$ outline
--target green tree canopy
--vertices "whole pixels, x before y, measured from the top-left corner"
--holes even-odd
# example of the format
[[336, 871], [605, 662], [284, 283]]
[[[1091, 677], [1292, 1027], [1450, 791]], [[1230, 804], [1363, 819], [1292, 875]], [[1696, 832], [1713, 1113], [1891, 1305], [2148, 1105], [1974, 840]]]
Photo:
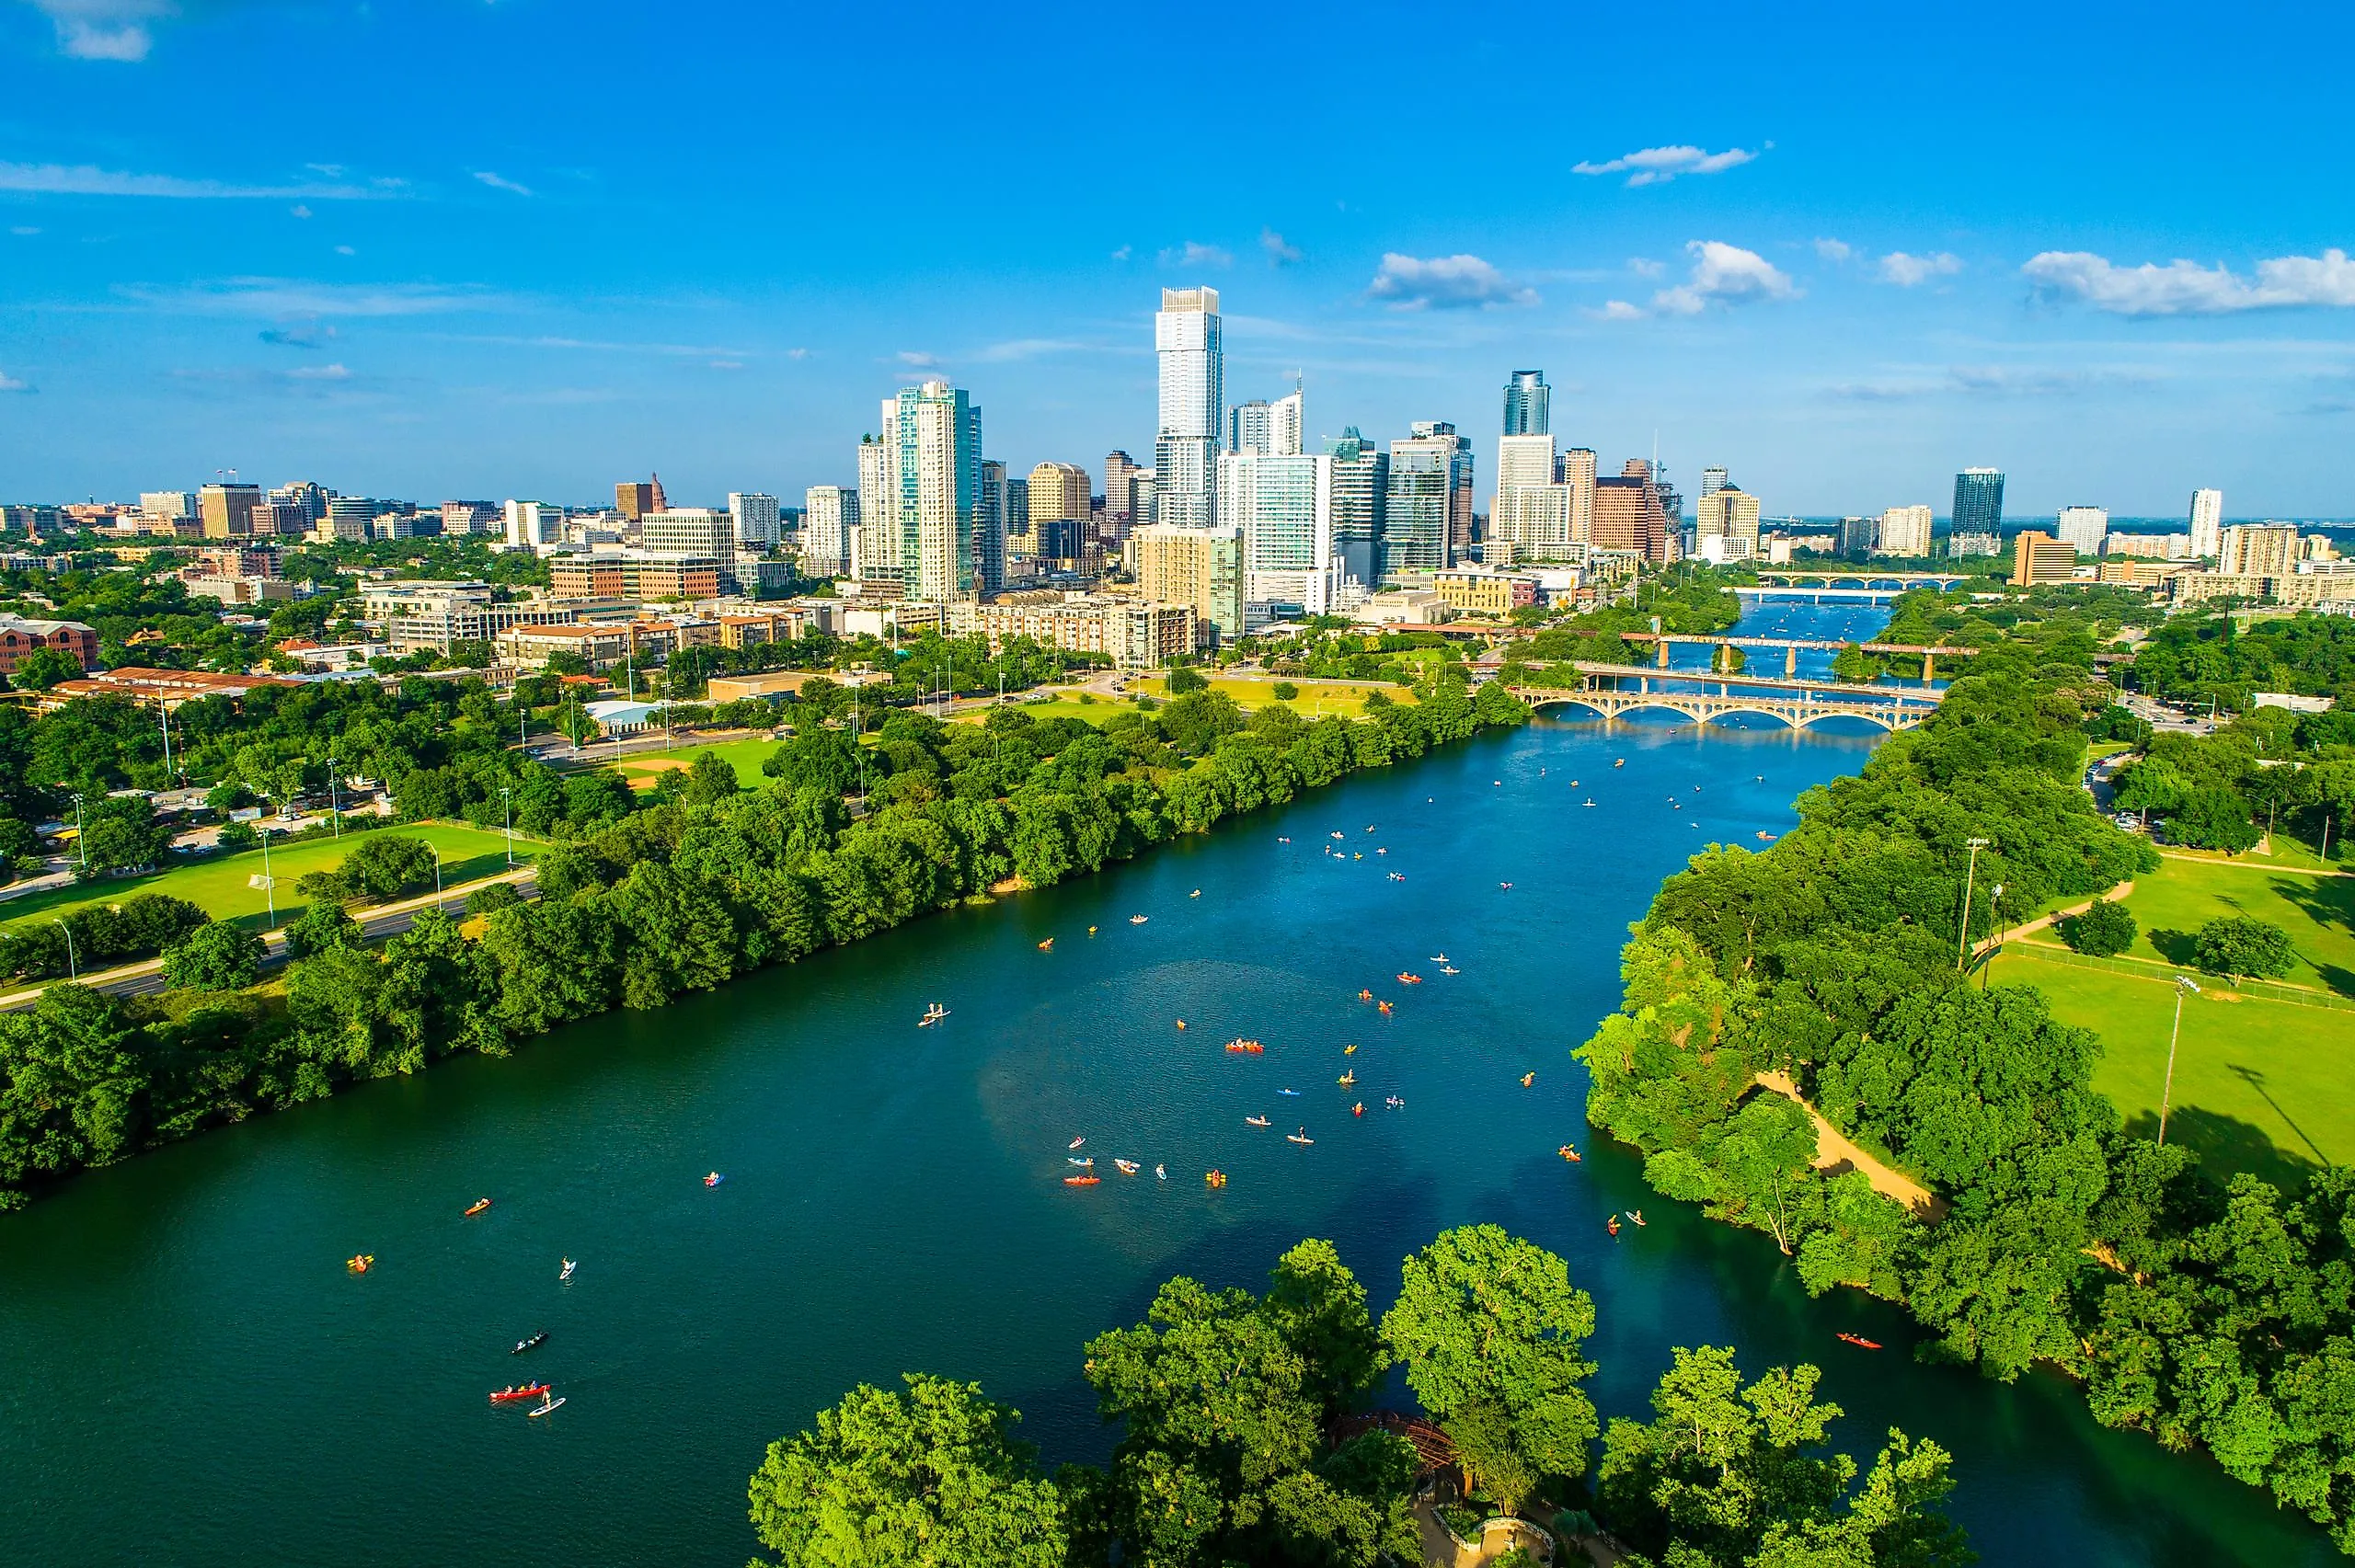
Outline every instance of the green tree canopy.
[[2211, 920], [2200, 927], [2195, 937], [2195, 957], [2201, 970], [2216, 975], [2274, 978], [2288, 974], [2297, 956], [2288, 933], [2278, 926], [2246, 916], [2224, 916]]
[[199, 926], [164, 951], [163, 970], [167, 982], [178, 989], [199, 990], [240, 990], [254, 983], [268, 950], [260, 934], [228, 921], [213, 921]]
[[2129, 950], [2138, 932], [2133, 916], [2120, 903], [2098, 898], [2083, 912], [2057, 921], [2062, 939], [2075, 952], [2095, 956], [2113, 956]]

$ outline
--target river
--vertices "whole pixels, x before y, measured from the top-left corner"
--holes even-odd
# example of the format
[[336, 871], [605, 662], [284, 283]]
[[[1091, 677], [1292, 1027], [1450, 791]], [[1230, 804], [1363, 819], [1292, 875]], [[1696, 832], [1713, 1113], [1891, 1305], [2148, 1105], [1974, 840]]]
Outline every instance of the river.
[[[649, 1013], [612, 1013], [533, 1043], [510, 1060], [462, 1059], [89, 1173], [0, 1228], [0, 1562], [538, 1565], [638, 1560], [735, 1568], [754, 1550], [741, 1493], [765, 1446], [855, 1384], [919, 1368], [974, 1380], [1020, 1410], [1050, 1462], [1109, 1448], [1078, 1369], [1086, 1336], [1135, 1320], [1169, 1274], [1251, 1286], [1302, 1235], [1330, 1237], [1383, 1307], [1396, 1291], [1398, 1260], [1448, 1224], [1495, 1220], [1562, 1253], [1598, 1305], [1596, 1400], [1605, 1413], [1637, 1413], [1676, 1345], [1735, 1344], [1748, 1370], [1801, 1358], [1823, 1365], [1844, 1446], [1868, 1454], [1890, 1424], [1944, 1443], [1959, 1460], [1954, 1510], [1989, 1563], [2326, 1563], [2326, 1541], [2204, 1460], [2095, 1426], [2072, 1386], [2048, 1373], [2005, 1387], [1909, 1358], [1917, 1335], [1897, 1310], [1845, 1293], [1810, 1300], [1766, 1237], [1714, 1224], [1645, 1190], [1636, 1157], [1591, 1140], [1573, 1047], [1617, 999], [1616, 950], [1661, 878], [1701, 845], [1784, 830], [1801, 789], [1862, 765], [1872, 737], [1550, 720], [1365, 776], [1072, 885], [946, 915]], [[1871, 632], [1878, 612], [1766, 601], [1742, 629], [1845, 637]], [[551, 1379], [568, 1405], [544, 1421], [483, 1398], [524, 1373]], [[1066, 1189], [1066, 1143], [1080, 1135], [1103, 1185]], [[1603, 1216], [1633, 1207], [1650, 1222], [1610, 1239]], [[1264, 1058], [1223, 1053], [1234, 1035], [1264, 1039]], [[1878, 1356], [1838, 1344], [1841, 1329], [1886, 1343]], [[914, 1027], [932, 1000], [953, 1010], [937, 1028]], [[341, 1260], [365, 1250], [378, 1266], [354, 1278]], [[508, 1346], [544, 1329], [546, 1345], [520, 1358]]]

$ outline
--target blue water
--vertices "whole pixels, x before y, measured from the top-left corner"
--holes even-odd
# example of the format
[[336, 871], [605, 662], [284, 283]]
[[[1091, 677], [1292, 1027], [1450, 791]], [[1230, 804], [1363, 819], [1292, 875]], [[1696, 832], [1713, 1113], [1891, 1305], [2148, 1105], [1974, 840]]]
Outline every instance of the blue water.
[[[1767, 1237], [1715, 1225], [1648, 1192], [1635, 1157], [1591, 1140], [1572, 1048], [1617, 1001], [1617, 947], [1663, 876], [1702, 844], [1784, 830], [1802, 788], [1862, 765], [1873, 737], [1549, 721], [1373, 773], [1076, 884], [952, 913], [655, 1013], [593, 1019], [500, 1060], [464, 1059], [94, 1173], [0, 1230], [0, 1562], [538, 1564], [646, 1561], [734, 1568], [753, 1550], [741, 1492], [764, 1447], [856, 1383], [920, 1368], [977, 1380], [1020, 1409], [1051, 1462], [1109, 1449], [1078, 1368], [1087, 1335], [1134, 1320], [1171, 1273], [1247, 1286], [1302, 1235], [1328, 1236], [1385, 1306], [1402, 1257], [1448, 1224], [1493, 1219], [1560, 1252], [1598, 1305], [1596, 1398], [1606, 1413], [1637, 1412], [1676, 1345], [1736, 1344], [1746, 1367], [1817, 1360], [1846, 1446], [1868, 1452], [1891, 1423], [1947, 1445], [1959, 1461], [1955, 1509], [1989, 1562], [2197, 1565], [2325, 1562], [2322, 1538], [2200, 1460], [2092, 1426], [2074, 1391], [2049, 1375], [2007, 1389], [1907, 1358], [1914, 1336], [1899, 1311], [1847, 1294], [1809, 1300]], [[487, 1406], [484, 1393], [526, 1374], [552, 1379], [569, 1404], [544, 1423]], [[1066, 1144], [1081, 1135], [1104, 1185], [1066, 1189]], [[1870, 629], [1867, 612], [1819, 612], [1817, 627]], [[1633, 1207], [1650, 1222], [1610, 1239], [1603, 1216]], [[1837, 1343], [1844, 1328], [1888, 1344], [1877, 1356]], [[1223, 1053], [1234, 1035], [1263, 1039], [1264, 1058]], [[542, 1328], [547, 1346], [519, 1360], [506, 1347]], [[379, 1266], [353, 1279], [340, 1260], [365, 1249]], [[935, 999], [953, 1010], [938, 1028], [914, 1026]]]

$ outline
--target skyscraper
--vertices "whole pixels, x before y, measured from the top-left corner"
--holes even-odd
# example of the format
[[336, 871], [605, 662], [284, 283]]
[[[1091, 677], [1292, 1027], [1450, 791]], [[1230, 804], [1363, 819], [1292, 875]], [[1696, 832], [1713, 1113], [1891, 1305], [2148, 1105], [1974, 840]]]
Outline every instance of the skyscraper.
[[1133, 514], [1130, 479], [1139, 469], [1125, 451], [1115, 450], [1108, 454], [1104, 467], [1104, 508], [1107, 522], [1115, 525], [1115, 534], [1122, 533], [1138, 521]]
[[1162, 290], [1162, 306], [1155, 317], [1155, 341], [1159, 362], [1158, 429], [1155, 447], [1156, 521], [1184, 526], [1211, 526], [1215, 521], [1216, 451], [1223, 400], [1223, 355], [1218, 292], [1212, 288]]
[[858, 509], [850, 537], [849, 572], [871, 592], [895, 594], [903, 581], [899, 544], [900, 475], [897, 398], [882, 401], [879, 434], [863, 436], [858, 453]]
[[1303, 388], [1296, 382], [1295, 390], [1269, 405], [1269, 449], [1271, 455], [1285, 456], [1304, 454], [1304, 395]]
[[1597, 455], [1591, 449], [1580, 447], [1565, 450], [1558, 458], [1559, 480], [1568, 489], [1568, 540], [1573, 544], [1588, 544], [1591, 540], [1597, 478]]
[[1270, 436], [1269, 406], [1264, 399], [1253, 399], [1234, 406], [1227, 411], [1225, 453], [1240, 455], [1268, 455], [1272, 450]]
[[2217, 556], [2221, 551], [2223, 498], [2221, 489], [2200, 488], [2193, 492], [2189, 509], [2190, 555], [2195, 557], [2211, 558]]
[[656, 487], [652, 483], [638, 482], [620, 482], [615, 485], [616, 508], [626, 521], [635, 523], [646, 513], [661, 508], [656, 498]]
[[1380, 567], [1382, 573], [1440, 570], [1453, 565], [1459, 534], [1468, 539], [1474, 464], [1468, 440], [1459, 435], [1452, 424], [1434, 420], [1410, 423], [1410, 437], [1391, 443]]
[[1389, 459], [1353, 425], [1326, 445], [1330, 463], [1329, 485], [1334, 547], [1345, 576], [1371, 588], [1380, 585], [1380, 553], [1388, 484]]
[[734, 541], [739, 547], [763, 551], [774, 549], [781, 540], [781, 517], [778, 498], [773, 495], [755, 492], [730, 492], [728, 498], [728, 509], [734, 524]]
[[1142, 597], [1148, 601], [1191, 605], [1204, 643], [1214, 644], [1222, 636], [1240, 636], [1245, 624], [1243, 553], [1240, 531], [1233, 526], [1200, 529], [1150, 525], [1138, 528], [1135, 537], [1138, 583]]
[[985, 459], [981, 465], [982, 487], [975, 540], [976, 576], [979, 590], [991, 595], [1004, 590], [1007, 563], [1007, 523], [1005, 505], [1006, 466], [1002, 461]]
[[1549, 391], [1541, 370], [1514, 371], [1503, 392], [1502, 434], [1507, 437], [1538, 436], [1550, 434]]
[[1668, 520], [1648, 460], [1628, 459], [1620, 476], [1596, 480], [1589, 542], [1597, 549], [1633, 553], [1653, 561], [1666, 559]]
[[907, 597], [946, 601], [975, 591], [974, 536], [980, 519], [982, 444], [981, 410], [966, 391], [938, 381], [900, 392], [897, 415], [899, 500], [898, 518], [902, 581]]
[[1731, 561], [1750, 559], [1756, 555], [1761, 509], [1758, 498], [1727, 483], [1704, 493], [1697, 501], [1694, 531], [1696, 555], [1710, 561]]
[[1244, 555], [1245, 587], [1247, 628], [1292, 613], [1323, 614], [1334, 608], [1341, 576], [1335, 565], [1329, 456], [1231, 454], [1221, 458], [1218, 486], [1219, 526], [1239, 529]]
[[1721, 465], [1713, 465], [1703, 468], [1699, 499], [1705, 500], [1718, 490], [1729, 486], [1729, 470]]
[[1955, 533], [2001, 535], [2005, 475], [1995, 468], [1967, 468], [1956, 475], [1951, 526]]
[[1876, 553], [1890, 556], [1920, 558], [1931, 555], [1933, 520], [1932, 509], [1927, 504], [1887, 509], [1881, 516], [1877, 535]]
[[829, 578], [845, 574], [849, 570], [850, 537], [857, 529], [860, 503], [856, 489], [837, 486], [815, 486], [806, 490], [802, 542], [801, 574], [813, 578]]
[[197, 494], [204, 538], [215, 540], [249, 537], [253, 532], [252, 513], [262, 498], [258, 485], [229, 483], [203, 486]]

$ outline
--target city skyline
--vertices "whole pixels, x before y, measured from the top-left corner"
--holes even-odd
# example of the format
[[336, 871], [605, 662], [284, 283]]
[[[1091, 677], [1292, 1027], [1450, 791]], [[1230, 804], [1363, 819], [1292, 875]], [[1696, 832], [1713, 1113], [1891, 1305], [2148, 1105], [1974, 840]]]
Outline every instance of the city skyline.
[[[2306, 47], [2281, 60], [2260, 24], [2198, 42], [2197, 70], [2214, 102], [2261, 94], [2268, 116], [2075, 116], [2056, 156], [2053, 101], [2167, 101], [2195, 47], [2178, 29], [2036, 14], [2040, 44], [1976, 87], [1970, 114], [1889, 115], [1879, 96], [1818, 90], [1863, 77], [1901, 96], [1944, 80], [1937, 36], [1702, 8], [1676, 37], [1747, 65], [1701, 96], [1594, 70], [1533, 152], [1490, 153], [1486, 119], [1602, 36], [1591, 18], [1473, 19], [1423, 41], [1435, 80], [1480, 86], [1367, 106], [1318, 12], [1275, 19], [1258, 48], [1219, 52], [1194, 84], [1206, 115], [1262, 112], [1293, 155], [1280, 175], [1157, 181], [1152, 117], [1089, 105], [1087, 133], [982, 90], [970, 61], [1008, 40], [949, 12], [893, 33], [856, 17], [784, 18], [731, 7], [660, 21], [609, 4], [389, 14], [6, 0], [0, 43], [16, 91], [0, 133], [0, 487], [13, 499], [122, 496], [234, 468], [268, 485], [304, 476], [380, 494], [592, 497], [617, 471], [660, 473], [695, 502], [857, 482], [843, 456], [897, 384], [945, 378], [991, 408], [991, 453], [1012, 469], [1153, 449], [1157, 390], [1150, 317], [1161, 288], [1221, 291], [1228, 406], [1308, 387], [1310, 452], [1352, 425], [1380, 441], [1434, 419], [1486, 438], [1510, 370], [1548, 367], [1553, 433], [1614, 465], [1658, 447], [1672, 475], [1725, 465], [1775, 514], [1826, 515], [1940, 502], [1960, 468], [2004, 468], [2014, 518], [2093, 499], [2119, 517], [2177, 516], [2195, 485], [2223, 488], [2239, 517], [2355, 515], [2332, 454], [2355, 422], [2355, 198], [2330, 174], [2346, 137], [2326, 111], [2346, 17], [2299, 13]], [[963, 120], [974, 156], [963, 176], [902, 192], [892, 224], [842, 223], [871, 184], [877, 93]], [[721, 57], [773, 89], [707, 96], [696, 116], [592, 114], [513, 83], [602, 79], [623, 59], [649, 90], [678, 90]], [[147, 114], [98, 106], [176, 102], [222, 82], [325, 82], [389, 94], [373, 115]], [[1149, 24], [1041, 10], [1028, 18], [1105, 81], [1148, 86]], [[1041, 180], [1074, 195], [1014, 226], [974, 216]], [[465, 109], [441, 119], [398, 109], [419, 93]], [[1371, 48], [1392, 18], [1357, 10]], [[2186, 207], [2187, 181], [2230, 196]]]

